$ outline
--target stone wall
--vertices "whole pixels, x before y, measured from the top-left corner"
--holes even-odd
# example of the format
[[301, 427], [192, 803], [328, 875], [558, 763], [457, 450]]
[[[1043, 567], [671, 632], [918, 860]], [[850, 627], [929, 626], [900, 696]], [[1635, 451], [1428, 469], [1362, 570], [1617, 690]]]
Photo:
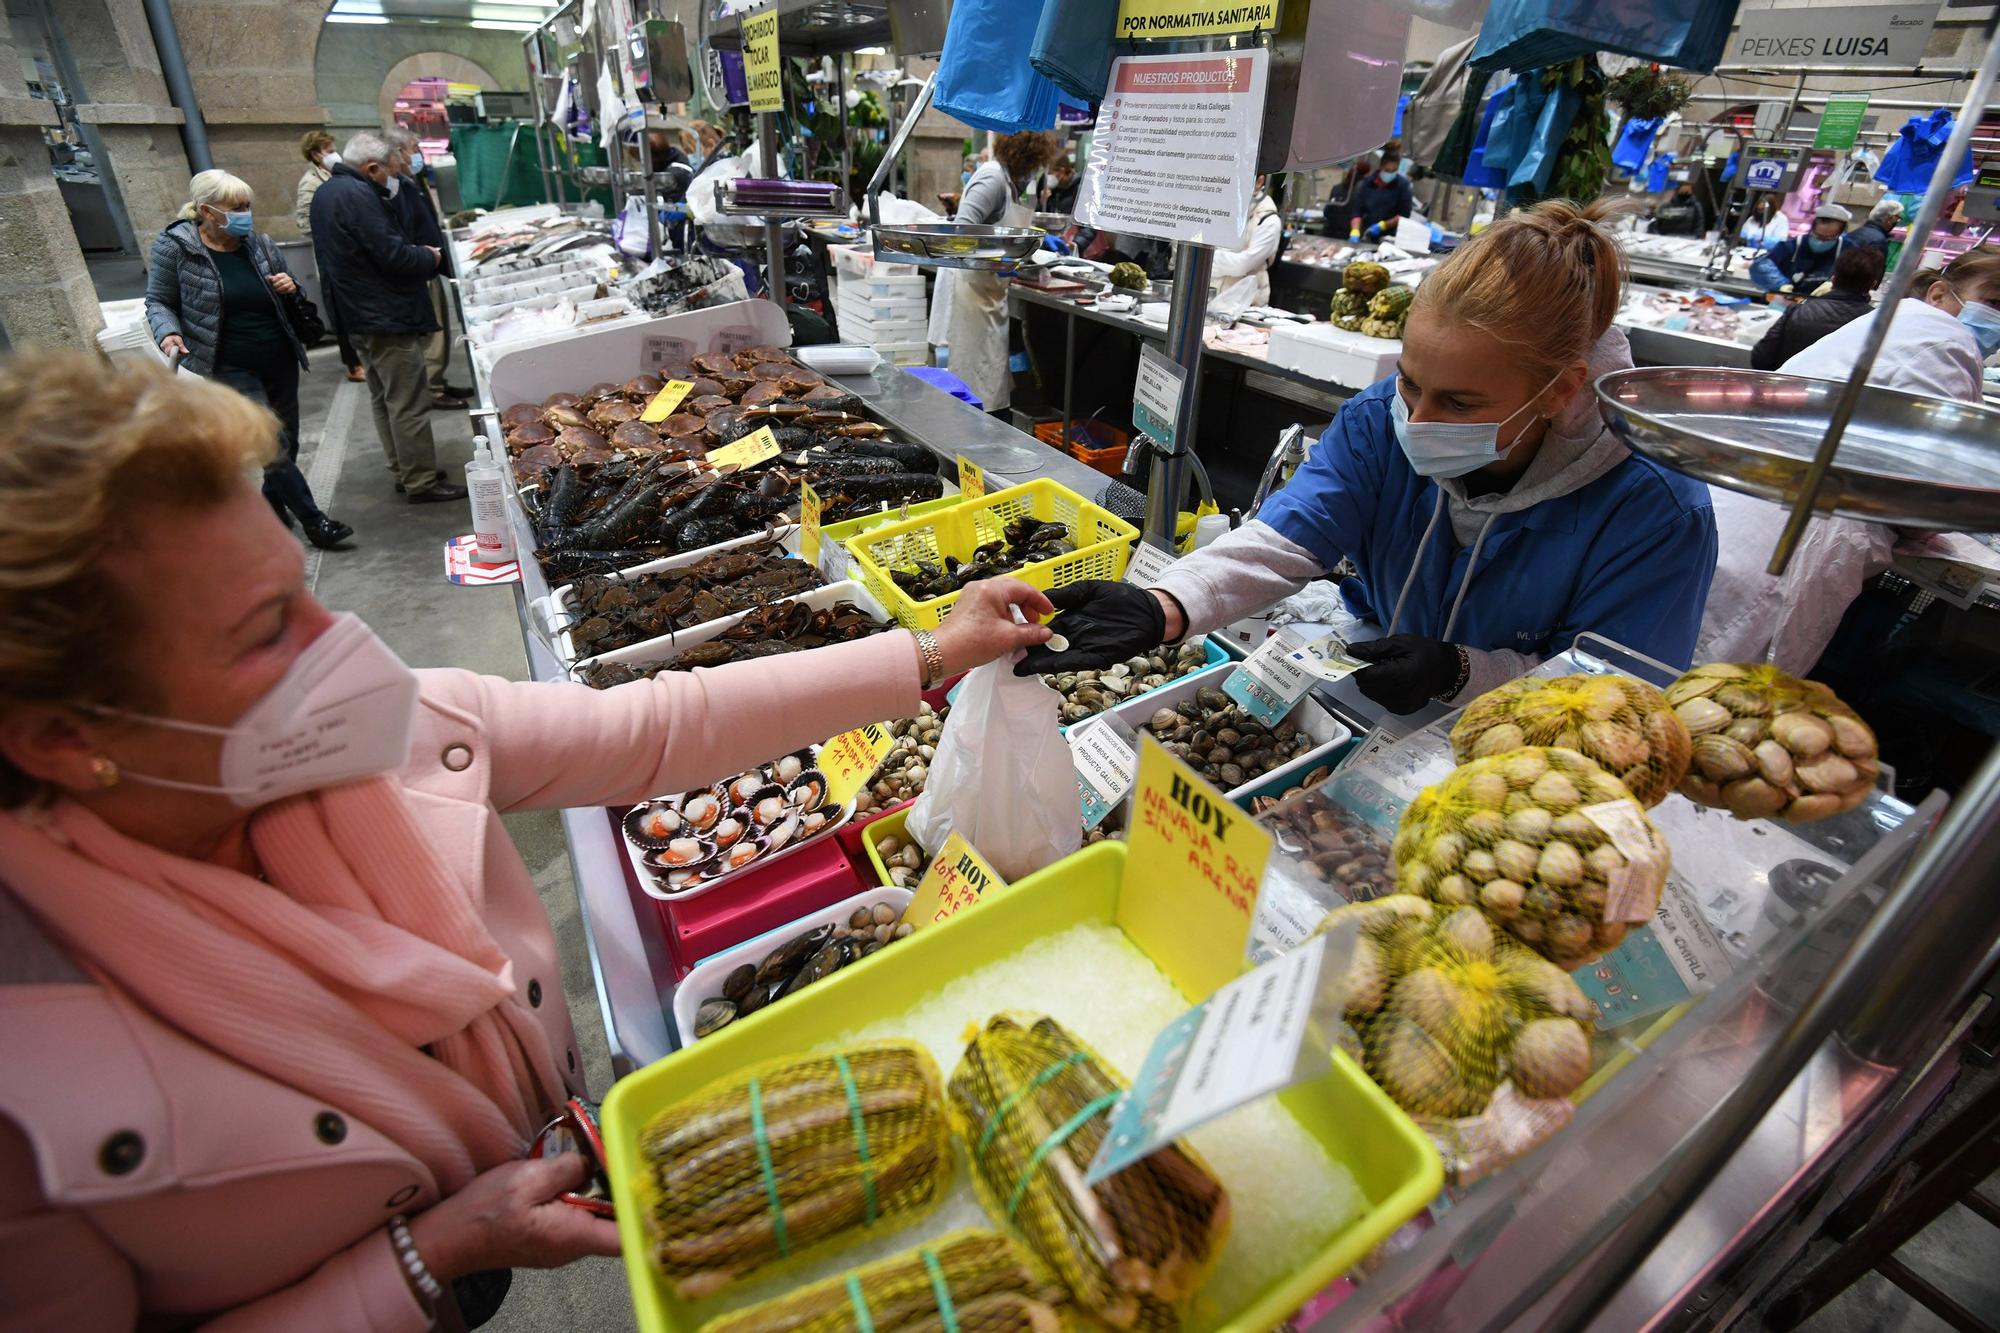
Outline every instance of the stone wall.
[[328, 113], [328, 129], [341, 141], [358, 129], [378, 127], [386, 111], [380, 100], [385, 80], [395, 66], [413, 57], [439, 52], [447, 58], [417, 72], [473, 81], [498, 91], [523, 91], [529, 86], [520, 33], [443, 27], [427, 28], [323, 24], [314, 59], [317, 97]]
[[0, 10], [0, 327], [9, 346], [90, 346], [103, 325], [92, 284], [49, 163], [40, 130], [58, 123], [53, 104], [29, 97], [7, 16]]

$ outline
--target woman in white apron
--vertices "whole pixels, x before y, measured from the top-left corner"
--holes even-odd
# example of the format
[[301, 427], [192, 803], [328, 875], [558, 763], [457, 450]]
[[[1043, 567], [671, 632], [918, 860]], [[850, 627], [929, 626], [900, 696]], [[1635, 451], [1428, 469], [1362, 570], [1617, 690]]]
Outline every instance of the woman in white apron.
[[[958, 269], [954, 274], [948, 327], [949, 369], [980, 399], [988, 413], [1005, 412], [1011, 401], [1006, 281], [994, 273]], [[965, 187], [955, 222], [1020, 228], [1032, 225], [1032, 208], [1020, 198], [1036, 173], [1054, 157], [1058, 149], [1048, 134], [1026, 131], [1000, 138], [994, 147], [994, 159], [980, 166]]]

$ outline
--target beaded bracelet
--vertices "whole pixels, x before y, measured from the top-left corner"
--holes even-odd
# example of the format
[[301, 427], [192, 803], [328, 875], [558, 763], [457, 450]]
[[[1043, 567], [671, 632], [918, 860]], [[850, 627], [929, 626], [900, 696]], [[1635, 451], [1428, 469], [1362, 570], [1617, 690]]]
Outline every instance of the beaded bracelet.
[[1432, 697], [1438, 702], [1448, 704], [1468, 686], [1470, 673], [1470, 659], [1466, 648], [1461, 645], [1452, 645], [1456, 651], [1459, 663], [1459, 670], [1455, 683], [1448, 689]]
[[392, 1218], [388, 1225], [388, 1233], [394, 1252], [412, 1291], [433, 1321], [437, 1320], [444, 1298], [443, 1288], [427, 1267], [417, 1249], [409, 1230], [406, 1216], [399, 1215]]

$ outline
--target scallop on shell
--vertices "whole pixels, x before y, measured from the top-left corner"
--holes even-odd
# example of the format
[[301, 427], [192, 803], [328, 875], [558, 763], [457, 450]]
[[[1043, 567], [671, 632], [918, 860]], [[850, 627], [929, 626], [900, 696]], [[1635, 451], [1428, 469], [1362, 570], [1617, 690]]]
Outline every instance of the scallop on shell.
[[827, 780], [823, 773], [815, 769], [806, 769], [788, 783], [786, 790], [787, 797], [792, 805], [803, 810], [817, 809], [826, 794]]
[[682, 817], [688, 826], [699, 832], [705, 832], [713, 827], [723, 815], [725, 809], [720, 799], [713, 792], [699, 792], [687, 797], [681, 808]]
[[662, 850], [682, 831], [683, 820], [681, 813], [669, 807], [656, 805], [642, 805], [628, 812], [624, 820], [624, 828], [629, 839], [637, 845], [648, 850]]

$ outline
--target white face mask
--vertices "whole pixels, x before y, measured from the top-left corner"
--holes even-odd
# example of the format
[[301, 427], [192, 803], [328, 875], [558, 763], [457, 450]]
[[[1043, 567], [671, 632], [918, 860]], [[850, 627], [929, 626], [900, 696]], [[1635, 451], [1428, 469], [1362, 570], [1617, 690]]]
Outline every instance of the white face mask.
[[325, 169], [330, 169], [342, 161], [340, 154], [336, 151], [329, 149], [322, 155], [321, 164]]
[[224, 795], [240, 808], [251, 809], [292, 795], [392, 771], [408, 763], [419, 684], [412, 670], [355, 615], [344, 613], [297, 657], [282, 678], [231, 726], [220, 727], [108, 708], [90, 710], [179, 731], [223, 736], [217, 786], [149, 776], [120, 766], [121, 776], [146, 785]]
[[388, 175], [385, 185], [388, 194], [392, 199], [398, 194], [400, 186], [400, 175]]
[[1539, 397], [1562, 378], [1560, 373], [1525, 403], [1501, 422], [1483, 423], [1414, 422], [1409, 418], [1409, 410], [1398, 385], [1391, 393], [1392, 422], [1398, 441], [1414, 470], [1421, 476], [1444, 478], [1461, 477], [1502, 458], [1504, 452], [1498, 443], [1501, 430], [1528, 409]]

